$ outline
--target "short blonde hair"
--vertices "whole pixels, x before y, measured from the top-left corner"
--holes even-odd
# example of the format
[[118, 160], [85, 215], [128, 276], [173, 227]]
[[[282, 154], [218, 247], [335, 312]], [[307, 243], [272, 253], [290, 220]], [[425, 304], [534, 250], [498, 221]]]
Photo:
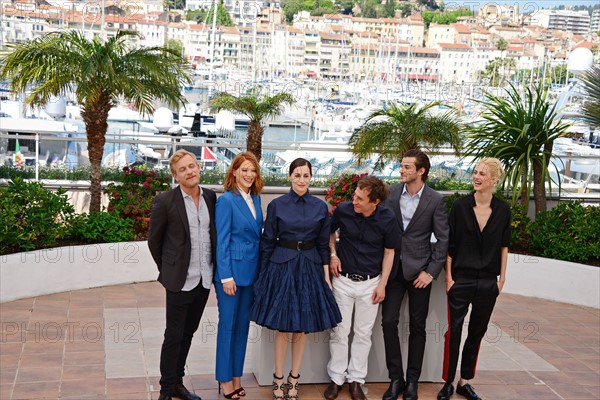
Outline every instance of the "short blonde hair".
[[478, 164], [484, 164], [486, 168], [489, 175], [493, 178], [497, 180], [497, 182], [501, 180], [504, 174], [504, 169], [500, 160], [496, 158], [486, 157], [479, 160]]
[[178, 150], [173, 154], [169, 160], [169, 166], [172, 174], [175, 174], [175, 165], [179, 160], [187, 155], [191, 156], [198, 164], [199, 168], [200, 167], [200, 163], [198, 163], [196, 156], [196, 155], [189, 151], [181, 149], [182, 150]]

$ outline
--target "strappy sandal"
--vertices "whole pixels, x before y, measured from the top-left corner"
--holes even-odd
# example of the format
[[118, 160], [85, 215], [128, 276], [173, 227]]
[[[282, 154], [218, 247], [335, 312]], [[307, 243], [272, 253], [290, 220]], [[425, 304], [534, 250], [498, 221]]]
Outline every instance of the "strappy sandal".
[[238, 396], [242, 397], [246, 396], [246, 393], [244, 388], [242, 387], [239, 388], [234, 391], [236, 392]]
[[[288, 376], [286, 385], [288, 389], [288, 393], [285, 397], [286, 400], [297, 400], [299, 397], [298, 393], [299, 389], [298, 387], [300, 375], [299, 373], [297, 376], [292, 375], [292, 374], [291, 370]], [[289, 394], [289, 390], [293, 390], [292, 389], [296, 391], [296, 394]], [[293, 385], [290, 381], [290, 378], [296, 380], [296, 381]]]
[[[280, 390], [284, 391], [286, 389], [287, 385], [287, 384], [283, 382], [283, 376], [279, 377], [277, 377], [274, 372], [273, 374], [273, 378], [274, 378], [272, 385], [273, 395], [273, 400], [284, 400], [288, 397], [287, 396], [284, 392], [282, 395], [277, 395], [276, 396], [275, 391]], [[275, 380], [282, 381], [282, 383], [278, 385]]]

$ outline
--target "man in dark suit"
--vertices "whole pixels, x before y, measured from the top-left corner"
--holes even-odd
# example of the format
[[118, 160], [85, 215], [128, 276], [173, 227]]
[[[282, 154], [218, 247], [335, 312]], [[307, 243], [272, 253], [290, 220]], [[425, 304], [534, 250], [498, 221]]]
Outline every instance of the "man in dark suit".
[[[391, 187], [385, 206], [394, 210], [402, 235], [400, 251], [396, 251], [393, 269], [386, 287], [386, 295], [382, 305], [382, 324], [388, 372], [391, 380], [390, 386], [383, 396], [383, 400], [396, 400], [402, 392], [404, 400], [414, 400], [418, 398], [418, 382], [421, 372], [426, 340], [426, 320], [428, 312], [432, 280], [438, 276], [445, 262], [448, 248], [449, 232], [446, 207], [443, 196], [427, 186], [426, 182], [431, 162], [426, 154], [418, 150], [409, 150], [403, 156], [401, 167], [401, 183]], [[406, 292], [408, 294], [410, 326], [408, 361], [405, 380], [404, 376], [398, 331], [400, 308]], [[431, 244], [432, 232], [437, 240], [435, 244]]]
[[173, 397], [186, 400], [200, 400], [200, 397], [189, 391], [183, 385], [184, 369], [192, 338], [198, 327], [208, 297], [213, 276], [215, 261], [216, 232], [214, 224], [216, 195], [212, 190], [200, 187], [200, 166], [194, 154], [184, 150], [179, 150], [171, 158], [169, 163], [171, 172], [179, 186], [156, 197], [151, 211], [148, 244], [159, 271], [158, 281], [166, 288], [166, 327], [161, 351], [160, 366], [161, 376], [160, 383], [161, 387], [159, 400], [169, 400]]

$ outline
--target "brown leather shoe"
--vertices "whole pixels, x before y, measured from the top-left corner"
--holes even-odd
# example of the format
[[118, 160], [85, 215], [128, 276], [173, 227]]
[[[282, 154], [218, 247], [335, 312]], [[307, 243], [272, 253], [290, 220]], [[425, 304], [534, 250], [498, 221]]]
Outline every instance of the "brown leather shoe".
[[335, 382], [331, 381], [330, 382], [325, 391], [324, 394], [325, 399], [330, 400], [335, 400], [338, 396], [339, 392], [342, 388], [342, 386], [338, 385]]
[[350, 384], [349, 382], [349, 387], [352, 400], [366, 400], [366, 397], [363, 391], [362, 392], [361, 384], [357, 382], [351, 382]]

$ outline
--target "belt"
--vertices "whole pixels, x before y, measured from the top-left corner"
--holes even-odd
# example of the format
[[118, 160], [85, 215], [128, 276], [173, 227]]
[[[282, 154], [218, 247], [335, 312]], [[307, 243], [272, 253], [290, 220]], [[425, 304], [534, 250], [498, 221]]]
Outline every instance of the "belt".
[[308, 250], [314, 248], [315, 246], [315, 242], [313, 241], [290, 241], [278, 239], [277, 244], [279, 246], [283, 247], [300, 251], [304, 250]]
[[355, 282], [359, 282], [368, 280], [373, 279], [379, 276], [380, 275], [379, 273], [372, 275], [365, 275], [346, 273], [342, 273], [341, 275]]

